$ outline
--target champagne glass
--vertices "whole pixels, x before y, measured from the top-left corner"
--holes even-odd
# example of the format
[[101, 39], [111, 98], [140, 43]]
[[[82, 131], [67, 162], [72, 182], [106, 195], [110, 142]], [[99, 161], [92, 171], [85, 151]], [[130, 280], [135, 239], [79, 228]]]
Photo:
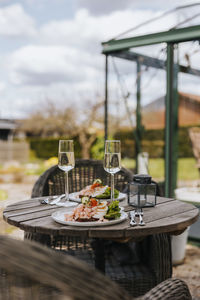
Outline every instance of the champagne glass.
[[65, 200], [67, 205], [71, 206], [71, 204], [69, 201], [69, 193], [68, 176], [68, 172], [72, 169], [73, 169], [75, 165], [74, 152], [74, 147], [73, 140], [59, 140], [58, 162], [58, 166], [61, 170], [65, 172]]
[[121, 167], [121, 144], [119, 140], [106, 140], [105, 145], [104, 163], [104, 167], [105, 171], [111, 174], [111, 201], [115, 200], [114, 199], [114, 174], [120, 171]]

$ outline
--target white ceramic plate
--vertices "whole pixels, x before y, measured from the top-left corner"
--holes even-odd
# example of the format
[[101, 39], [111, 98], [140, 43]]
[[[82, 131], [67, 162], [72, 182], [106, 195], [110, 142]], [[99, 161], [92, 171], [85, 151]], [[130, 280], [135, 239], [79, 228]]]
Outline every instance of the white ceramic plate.
[[[77, 192], [69, 194], [70, 201], [71, 200], [77, 202], [81, 202], [80, 198], [79, 197], [79, 192]], [[125, 199], [126, 198], [126, 194], [120, 192], [118, 198], [115, 198], [115, 200], [121, 201]], [[100, 200], [105, 200], [109, 201], [111, 199], [97, 199]]]
[[106, 226], [115, 224], [120, 223], [127, 219], [128, 217], [127, 213], [125, 213], [122, 209], [120, 218], [117, 219], [104, 222], [93, 221], [91, 222], [83, 222], [69, 221], [65, 221], [65, 214], [69, 213], [72, 209], [73, 208], [68, 208], [67, 210], [65, 207], [65, 210], [57, 211], [55, 212], [51, 215], [54, 220], [58, 223], [65, 225], [77, 226], [84, 227], [89, 227]]

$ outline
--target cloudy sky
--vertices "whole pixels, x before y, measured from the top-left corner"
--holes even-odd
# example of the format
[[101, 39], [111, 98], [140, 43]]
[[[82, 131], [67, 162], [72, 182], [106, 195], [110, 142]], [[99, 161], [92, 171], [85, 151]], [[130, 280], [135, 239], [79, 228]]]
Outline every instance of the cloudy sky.
[[[84, 102], [89, 99], [96, 100], [97, 96], [104, 97], [104, 57], [101, 53], [101, 42], [116, 36], [122, 32], [179, 5], [194, 3], [196, 1], [174, 0], [109, 0], [23, 0], [19, 1], [11, 0], [0, 0], [0, 118], [22, 118], [28, 115], [34, 108], [38, 108], [48, 100], [54, 101], [58, 105], [67, 105], [84, 106]], [[110, 79], [111, 99], [120, 98], [123, 88], [125, 94], [128, 90], [132, 95], [129, 100], [131, 105], [135, 90], [135, 65], [125, 62], [115, 61], [110, 62], [111, 74]], [[165, 89], [165, 73], [159, 71], [155, 74], [155, 70], [144, 70], [143, 91], [144, 99], [147, 102], [163, 94]], [[159, 21], [138, 30], [135, 34], [167, 29], [200, 10], [200, 5], [191, 10], [186, 10], [168, 15]], [[166, 55], [162, 45], [139, 50], [164, 59]], [[184, 60], [184, 51], [194, 52], [193, 49], [197, 49], [195, 54], [197, 59], [199, 45], [185, 44], [182, 51]], [[189, 92], [197, 85], [197, 81], [182, 77], [181, 82], [189, 83], [187, 88]], [[120, 70], [122, 88], [118, 88], [114, 65]], [[156, 88], [158, 84], [160, 89]]]

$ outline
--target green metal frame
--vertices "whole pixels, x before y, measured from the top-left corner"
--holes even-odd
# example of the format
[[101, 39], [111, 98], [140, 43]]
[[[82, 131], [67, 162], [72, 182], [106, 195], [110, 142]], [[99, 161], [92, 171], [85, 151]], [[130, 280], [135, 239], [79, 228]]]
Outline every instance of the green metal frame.
[[107, 140], [108, 134], [108, 57], [106, 54], [105, 59], [105, 101], [104, 108], [105, 106], [104, 117], [104, 139]]
[[[127, 51], [126, 50], [122, 51], [112, 52], [112, 53], [108, 55], [115, 57], [128, 60], [131, 61], [139, 61], [141, 65], [143, 65], [149, 67], [160, 69], [165, 69], [166, 67], [166, 62], [163, 60], [155, 58], [145, 55], [130, 51]], [[186, 73], [191, 75], [200, 76], [200, 70], [192, 68], [188, 66], [179, 65], [179, 71], [183, 73]]]
[[177, 175], [177, 169], [178, 147], [178, 95], [177, 91], [178, 79], [178, 68], [175, 62], [174, 48], [174, 44], [169, 43], [167, 46], [167, 82], [166, 105], [166, 113], [165, 118], [166, 122], [165, 135], [165, 193], [166, 197], [173, 196], [173, 192], [176, 187]]
[[[179, 44], [177, 43], [195, 40], [200, 40], [200, 25], [183, 28], [175, 29], [167, 31], [117, 40], [112, 40], [102, 43], [103, 49], [102, 53], [106, 55], [106, 78], [105, 93], [106, 97], [105, 104], [105, 112], [107, 112], [108, 100], [107, 86], [108, 70], [107, 60], [109, 55], [138, 62], [137, 63], [137, 73], [142, 64], [147, 66], [161, 69], [166, 68], [167, 74], [166, 78], [167, 82], [165, 130], [165, 196], [172, 197], [175, 187], [176, 189], [177, 175], [178, 141], [178, 94], [177, 90], [178, 82], [178, 72], [182, 72], [198, 76], [200, 76], [200, 70], [196, 70], [185, 66], [179, 66], [175, 60], [174, 46]], [[164, 61], [142, 55], [129, 51], [131, 48], [156, 44], [160, 43], [167, 43], [167, 65]], [[141, 97], [140, 84], [141, 76], [139, 76], [137, 84], [137, 114], [136, 139], [137, 145], [136, 151], [138, 152], [141, 144], [139, 140], [141, 136], [141, 130], [140, 97]], [[107, 115], [105, 121], [105, 136], [107, 136]]]
[[167, 31], [156, 33], [145, 35], [128, 38], [117, 40], [111, 40], [107, 42], [103, 42], [102, 44], [103, 48], [103, 52], [104, 54], [108, 54], [114, 51], [126, 50], [131, 48], [150, 45], [162, 43], [177, 43], [189, 41], [194, 40], [198, 40], [200, 37], [200, 27], [199, 25], [197, 26], [191, 26], [191, 27], [175, 29]]
[[141, 144], [142, 132], [141, 115], [141, 65], [138, 59], [137, 61], [137, 93], [136, 98], [137, 96], [136, 114], [136, 124], [135, 137], [136, 141], [135, 145], [136, 155], [136, 168], [138, 171], [138, 155], [141, 151]]

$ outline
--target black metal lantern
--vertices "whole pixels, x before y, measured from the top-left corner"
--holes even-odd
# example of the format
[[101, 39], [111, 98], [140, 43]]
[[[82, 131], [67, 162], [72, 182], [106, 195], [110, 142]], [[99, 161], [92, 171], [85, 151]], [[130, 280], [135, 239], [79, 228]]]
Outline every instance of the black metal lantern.
[[128, 204], [138, 208], [147, 207], [151, 207], [156, 205], [156, 184], [152, 181], [152, 177], [148, 175], [144, 174], [138, 174], [133, 176], [133, 181], [128, 184], [129, 189], [128, 194]]

